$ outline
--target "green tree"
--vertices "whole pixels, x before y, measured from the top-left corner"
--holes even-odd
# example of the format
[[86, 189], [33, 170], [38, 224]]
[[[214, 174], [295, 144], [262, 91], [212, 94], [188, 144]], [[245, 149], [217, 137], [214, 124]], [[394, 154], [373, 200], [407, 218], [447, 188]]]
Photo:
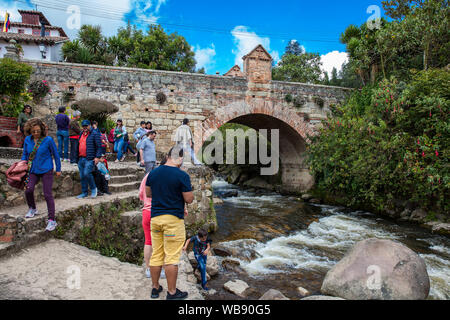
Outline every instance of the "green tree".
[[64, 43], [62, 50], [65, 60], [69, 62], [92, 64], [113, 65], [163, 70], [190, 72], [195, 72], [195, 68], [196, 62], [194, 58], [195, 55], [185, 38], [175, 33], [167, 34], [161, 26], [150, 25], [146, 35], [142, 30], [138, 30], [135, 26], [128, 24], [127, 27], [119, 29], [117, 35], [107, 38], [102, 35], [101, 28], [97, 26], [83, 25], [78, 33], [78, 39]]
[[325, 71], [324, 74], [324, 78], [322, 82], [324, 85], [330, 85], [330, 81], [329, 77], [328, 72]]
[[351, 61], [348, 62], [343, 64], [340, 72], [339, 73], [339, 78], [341, 79], [341, 83], [340, 85], [344, 87], [355, 88], [360, 88], [364, 85], [357, 73], [353, 68], [353, 65]]
[[196, 73], [202, 74], [206, 74], [206, 71], [204, 67], [203, 67], [199, 69], [197, 69]]
[[321, 83], [320, 78], [322, 74], [320, 56], [315, 53], [305, 53], [300, 55], [288, 54], [284, 54], [276, 67], [272, 69], [272, 77], [274, 80], [295, 82], [312, 83]]
[[298, 42], [299, 41], [294, 40], [290, 40], [288, 44], [285, 49], [285, 54], [291, 54], [299, 56], [300, 55], [305, 53], [304, 49], [302, 48]]
[[308, 148], [310, 165], [319, 189], [331, 195], [342, 196], [346, 205], [354, 205], [381, 211], [394, 209], [396, 200], [410, 201], [430, 212], [449, 213], [450, 203], [447, 195], [450, 189], [450, 170], [449, 163], [450, 129], [449, 122], [450, 100], [450, 71], [433, 69], [416, 73], [409, 84], [394, 79], [382, 81], [374, 86], [367, 86], [360, 91], [356, 91], [346, 103], [335, 110], [334, 117], [325, 122], [320, 134], [312, 138], [312, 143]]
[[18, 62], [8, 58], [0, 59], [0, 115], [6, 116], [17, 117], [26, 101], [30, 100], [30, 96], [26, 92], [26, 87], [32, 72], [32, 67], [27, 64]]
[[194, 57], [195, 55], [185, 38], [175, 33], [169, 34], [165, 33], [164, 29], [159, 24], [158, 26], [150, 25], [147, 34], [139, 41], [134, 42], [134, 50], [131, 54], [128, 60], [128, 65], [136, 67], [152, 69], [190, 72], [194, 72], [196, 63]]
[[338, 73], [336, 68], [334, 67], [333, 66], [332, 73], [330, 81], [330, 85], [335, 86], [340, 86], [341, 84], [340, 78], [339, 80], [338, 77]]

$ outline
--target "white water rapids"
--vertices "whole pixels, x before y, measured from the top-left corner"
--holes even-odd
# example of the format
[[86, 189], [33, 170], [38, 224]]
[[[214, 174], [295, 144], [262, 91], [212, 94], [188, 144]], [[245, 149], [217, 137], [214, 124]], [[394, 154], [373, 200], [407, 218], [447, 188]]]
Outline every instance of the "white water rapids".
[[[232, 258], [239, 261], [242, 267], [251, 277], [260, 278], [271, 274], [297, 272], [302, 270], [319, 272], [325, 274], [333, 265], [337, 263], [356, 242], [370, 238], [377, 238], [395, 240], [403, 243], [419, 254], [425, 261], [431, 284], [429, 299], [450, 299], [450, 239], [440, 236], [434, 235], [415, 226], [403, 226], [369, 213], [324, 205], [315, 205], [320, 214], [316, 220], [303, 229], [291, 231], [267, 241], [257, 241], [253, 239], [243, 239], [221, 242], [223, 246], [240, 251], [240, 255]], [[238, 190], [239, 196], [224, 199], [225, 213], [218, 214], [232, 214], [241, 210], [248, 212], [253, 212], [255, 219], [276, 215], [294, 202], [299, 202], [293, 197], [288, 197], [273, 193], [258, 195], [252, 192], [244, 191], [221, 180], [217, 180], [212, 184], [216, 194], [220, 196], [220, 192], [226, 190]]]

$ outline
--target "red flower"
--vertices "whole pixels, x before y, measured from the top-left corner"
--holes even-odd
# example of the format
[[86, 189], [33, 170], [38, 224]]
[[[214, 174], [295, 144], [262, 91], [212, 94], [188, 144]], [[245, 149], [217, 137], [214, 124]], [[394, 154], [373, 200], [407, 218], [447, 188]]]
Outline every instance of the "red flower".
[[422, 152], [422, 157], [425, 157], [425, 152]]
[[439, 156], [439, 151], [438, 153], [437, 149], [435, 153], [438, 158]]

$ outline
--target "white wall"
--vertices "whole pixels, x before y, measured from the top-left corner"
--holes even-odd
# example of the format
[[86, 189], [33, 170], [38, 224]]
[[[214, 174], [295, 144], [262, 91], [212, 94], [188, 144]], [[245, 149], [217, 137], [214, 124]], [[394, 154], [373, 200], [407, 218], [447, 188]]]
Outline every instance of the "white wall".
[[[47, 46], [46, 59], [42, 59], [42, 56], [38, 44], [32, 43], [27, 44], [21, 43], [22, 47], [24, 51], [23, 57], [24, 59], [35, 60], [53, 61], [57, 62], [62, 61], [62, 55], [61, 48], [63, 43], [56, 44], [53, 46]], [[0, 58], [2, 58], [7, 52], [5, 48], [8, 44], [4, 40], [0, 40]]]

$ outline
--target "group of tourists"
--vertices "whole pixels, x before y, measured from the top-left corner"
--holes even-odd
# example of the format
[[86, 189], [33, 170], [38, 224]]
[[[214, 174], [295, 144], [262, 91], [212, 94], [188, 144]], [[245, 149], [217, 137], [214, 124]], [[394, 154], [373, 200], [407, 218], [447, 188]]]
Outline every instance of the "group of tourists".
[[[196, 164], [200, 164], [196, 158], [193, 149], [193, 135], [188, 125], [189, 120], [185, 119], [174, 135], [175, 144], [157, 168], [155, 141], [157, 132], [152, 129], [151, 123], [143, 121], [133, 135], [137, 143], [137, 160], [141, 166], [145, 167], [146, 174], [140, 185], [139, 196], [144, 204], [142, 211], [142, 224], [145, 236], [144, 257], [146, 266], [145, 275], [152, 280], [151, 298], [158, 298], [162, 288], [158, 283], [163, 270], [167, 281], [167, 299], [185, 299], [189, 293], [178, 290], [176, 285], [181, 252], [187, 249], [190, 242], [194, 243], [194, 251], [202, 279], [203, 290], [209, 290], [206, 286], [206, 258], [211, 246], [206, 231], [200, 230], [198, 235], [186, 240], [184, 216], [188, 214], [186, 205], [193, 202], [194, 196], [189, 175], [181, 169], [185, 153], [189, 153], [192, 161]], [[38, 214], [34, 197], [35, 186], [41, 179], [48, 212], [47, 231], [54, 231], [57, 225], [55, 217], [55, 203], [52, 192], [54, 175], [61, 176], [61, 162], [70, 162], [78, 166], [82, 191], [76, 198], [81, 199], [89, 197], [94, 198], [102, 194], [110, 194], [108, 190], [109, 170], [105, 155], [111, 141], [106, 135], [104, 130], [98, 130], [98, 123], [85, 120], [78, 124], [81, 115], [80, 111], [75, 111], [71, 120], [65, 113], [65, 108], [61, 107], [56, 117], [58, 148], [52, 137], [48, 136], [48, 128], [42, 120], [32, 117], [32, 108], [26, 105], [18, 123], [18, 131], [23, 132], [25, 136], [22, 159], [28, 162], [28, 174], [25, 184], [25, 195], [29, 209], [25, 217], [31, 218]], [[123, 160], [127, 131], [120, 118], [112, 131], [114, 138], [114, 149], [118, 154], [117, 161]], [[68, 151], [70, 141], [70, 156]], [[55, 174], [53, 162], [56, 166]]]

